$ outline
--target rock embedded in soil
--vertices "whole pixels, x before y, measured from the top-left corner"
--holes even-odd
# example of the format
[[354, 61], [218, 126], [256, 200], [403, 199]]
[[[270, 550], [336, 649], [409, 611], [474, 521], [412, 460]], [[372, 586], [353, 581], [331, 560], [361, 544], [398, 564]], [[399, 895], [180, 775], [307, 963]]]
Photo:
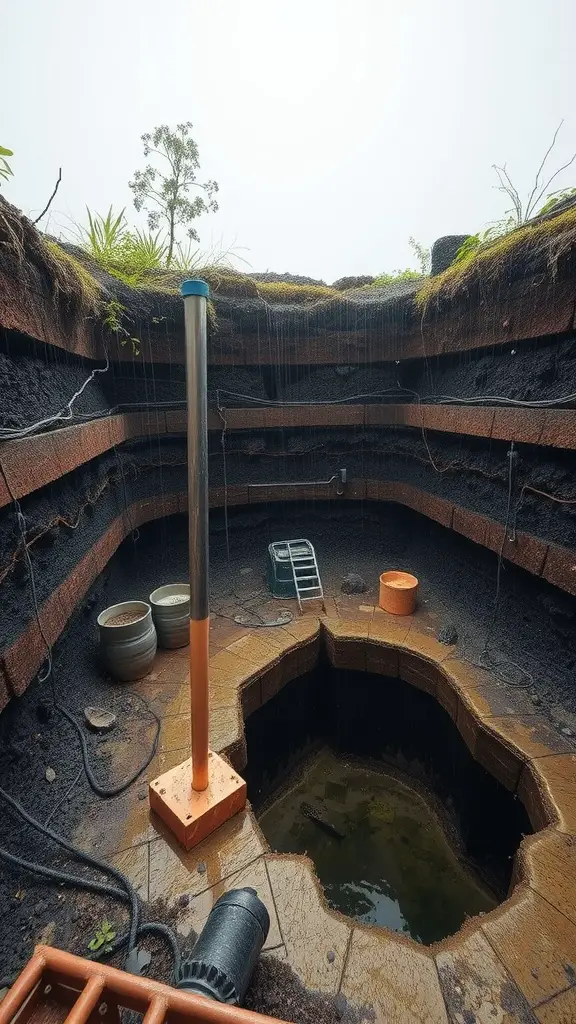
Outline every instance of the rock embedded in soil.
[[341, 585], [341, 592], [348, 594], [355, 594], [364, 593], [369, 589], [363, 577], [355, 573], [348, 573], [343, 579]]
[[48, 767], [45, 773], [45, 777], [47, 782], [52, 783], [56, 780], [56, 772], [52, 767]]
[[84, 717], [89, 727], [95, 731], [102, 732], [108, 731], [113, 728], [116, 722], [116, 715], [113, 713], [102, 708], [94, 706], [87, 706], [84, 710]]
[[438, 642], [451, 646], [457, 644], [458, 640], [458, 634], [455, 626], [451, 623], [446, 623], [440, 627], [437, 636]]

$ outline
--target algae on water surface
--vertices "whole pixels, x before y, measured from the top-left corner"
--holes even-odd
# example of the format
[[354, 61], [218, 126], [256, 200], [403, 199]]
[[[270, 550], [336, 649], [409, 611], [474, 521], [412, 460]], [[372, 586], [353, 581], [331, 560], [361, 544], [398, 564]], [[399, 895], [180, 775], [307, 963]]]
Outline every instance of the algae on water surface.
[[[271, 847], [278, 852], [306, 853], [314, 862], [329, 905], [365, 924], [376, 924], [407, 935], [427, 945], [456, 932], [466, 917], [492, 909], [496, 902], [475, 875], [462, 864], [451, 847], [438, 820], [420, 793], [389, 775], [343, 759], [324, 748], [291, 787], [284, 788], [280, 796], [263, 812], [258, 822]], [[341, 840], [301, 812], [301, 803], [308, 803], [344, 836]]]

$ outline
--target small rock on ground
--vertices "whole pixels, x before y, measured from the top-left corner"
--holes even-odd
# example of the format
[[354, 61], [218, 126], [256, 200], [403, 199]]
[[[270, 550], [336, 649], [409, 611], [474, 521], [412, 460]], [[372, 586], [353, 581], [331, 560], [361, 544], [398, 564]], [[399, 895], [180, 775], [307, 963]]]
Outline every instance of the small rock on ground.
[[56, 771], [51, 767], [46, 768], [45, 776], [46, 780], [50, 783], [54, 782], [56, 778]]
[[458, 641], [458, 634], [454, 625], [450, 623], [446, 623], [440, 627], [437, 636], [438, 641], [446, 645], [455, 645]]
[[94, 730], [100, 732], [108, 731], [114, 727], [116, 720], [116, 715], [105, 709], [93, 706], [87, 706], [84, 710], [84, 717], [89, 727]]
[[349, 573], [343, 578], [340, 589], [344, 594], [355, 594], [364, 593], [369, 589], [363, 577], [355, 573]]

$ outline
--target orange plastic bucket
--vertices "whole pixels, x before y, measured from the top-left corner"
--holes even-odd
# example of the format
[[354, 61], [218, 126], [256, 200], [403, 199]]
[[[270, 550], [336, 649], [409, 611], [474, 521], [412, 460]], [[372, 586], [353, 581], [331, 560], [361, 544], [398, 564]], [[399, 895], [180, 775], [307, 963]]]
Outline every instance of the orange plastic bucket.
[[397, 615], [410, 615], [415, 609], [419, 581], [416, 577], [406, 572], [392, 570], [383, 573], [380, 577], [379, 602], [380, 607], [387, 612]]

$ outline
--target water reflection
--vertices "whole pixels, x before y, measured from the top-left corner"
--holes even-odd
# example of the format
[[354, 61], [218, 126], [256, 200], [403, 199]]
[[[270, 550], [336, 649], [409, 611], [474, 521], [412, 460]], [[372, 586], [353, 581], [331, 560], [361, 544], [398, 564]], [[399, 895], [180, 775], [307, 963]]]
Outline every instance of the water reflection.
[[[314, 862], [329, 905], [361, 922], [382, 925], [428, 945], [455, 932], [467, 917], [493, 908], [496, 902], [473, 872], [462, 864], [449, 844], [438, 819], [419, 793], [394, 778], [337, 757], [325, 748], [259, 817], [260, 825], [271, 847], [278, 852], [307, 853]], [[325, 825], [309, 816], [310, 810], [319, 815]], [[334, 830], [344, 835], [339, 839]]]

